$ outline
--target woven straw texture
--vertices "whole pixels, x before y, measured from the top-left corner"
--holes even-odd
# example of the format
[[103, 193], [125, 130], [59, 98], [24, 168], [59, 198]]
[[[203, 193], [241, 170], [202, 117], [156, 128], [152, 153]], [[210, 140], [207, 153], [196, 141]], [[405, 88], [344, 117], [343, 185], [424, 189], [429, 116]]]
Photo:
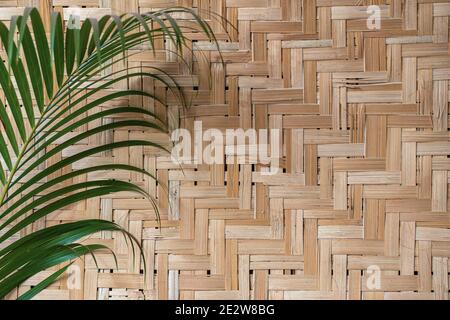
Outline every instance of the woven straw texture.
[[[158, 199], [162, 221], [159, 229], [151, 203], [132, 194], [118, 194], [68, 207], [35, 224], [34, 228], [87, 218], [109, 219], [118, 223], [142, 241], [147, 268], [145, 274], [141, 257], [133, 254], [122, 236], [106, 232], [86, 241], [107, 244], [117, 253], [118, 270], [109, 252], [98, 252], [99, 271], [91, 257], [76, 262], [68, 281], [66, 276], [40, 294], [41, 299], [449, 299], [450, 214], [449, 189], [450, 178], [449, 89], [450, 72], [449, 39], [450, 2], [427, 0], [358, 1], [354, 0], [106, 0], [0, 0], [0, 20], [6, 21], [30, 5], [39, 6], [47, 20], [51, 9], [64, 12], [66, 20], [73, 11], [68, 6], [81, 5], [80, 15], [97, 17], [109, 13], [141, 12], [177, 5], [198, 9], [208, 19], [208, 9], [228, 19], [234, 25], [225, 32], [218, 21], [211, 21], [220, 42], [225, 64], [221, 63], [215, 48], [199, 39], [195, 45], [210, 60], [194, 59], [186, 52], [187, 65], [180, 63], [171, 54], [155, 56], [144, 53], [134, 56], [128, 63], [132, 66], [153, 64], [175, 75], [195, 103], [183, 119], [183, 127], [193, 128], [195, 120], [203, 121], [203, 128], [282, 129], [282, 170], [276, 175], [262, 175], [260, 164], [195, 165], [180, 167], [164, 155], [147, 148], [137, 147], [116, 151], [76, 164], [77, 168], [114, 161], [136, 165], [153, 172], [169, 190], [139, 174], [122, 173], [120, 177], [137, 183]], [[133, 82], [124, 85], [158, 92], [168, 104], [168, 108], [151, 102], [148, 106], [167, 118], [177, 114], [177, 101], [166, 89], [149, 82]], [[84, 141], [76, 148], [85, 148], [100, 141], [117, 141], [128, 137], [150, 139], [168, 143], [170, 138], [135, 130], [118, 131]], [[378, 5], [382, 29], [371, 29], [367, 22], [369, 5]], [[9, 297], [14, 298], [44, 277], [49, 272], [30, 279]], [[58, 157], [69, 156], [68, 150]]]

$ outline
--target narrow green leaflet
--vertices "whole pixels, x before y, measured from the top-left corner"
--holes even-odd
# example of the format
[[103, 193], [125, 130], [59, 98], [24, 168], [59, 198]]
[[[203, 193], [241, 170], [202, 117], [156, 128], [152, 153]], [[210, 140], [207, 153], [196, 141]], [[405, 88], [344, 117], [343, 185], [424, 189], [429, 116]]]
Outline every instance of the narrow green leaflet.
[[49, 46], [45, 30], [42, 19], [37, 9], [33, 9], [30, 14], [34, 35], [35, 41], [40, 63], [42, 74], [47, 92], [48, 97], [53, 97], [53, 73], [51, 65], [51, 58]]
[[53, 13], [51, 20], [51, 51], [53, 59], [55, 66], [55, 70], [57, 82], [59, 87], [62, 85], [64, 76], [64, 37], [63, 24], [62, 20], [61, 15], [57, 13]]
[[[0, 131], [0, 154], [1, 154], [3, 159], [5, 162], [8, 169], [11, 170], [12, 168], [13, 167], [11, 158], [9, 152], [7, 148], [7, 144], [3, 137], [3, 135]], [[1, 170], [2, 171], [1, 173], [4, 177], [4, 173], [3, 170]]]
[[65, 273], [72, 264], [71, 262], [70, 264], [53, 273], [53, 274], [43, 280], [31, 289], [26, 292], [20, 296], [17, 300], [30, 300], [47, 287], [58, 279], [61, 275]]
[[9, 76], [9, 73], [3, 61], [0, 58], [0, 85], [5, 95], [12, 114], [15, 121], [15, 124], [19, 131], [22, 141], [26, 141], [26, 133], [22, 114], [18, 98], [15, 89], [11, 80]]
[[13, 148], [15, 155], [19, 155], [19, 147], [14, 133], [14, 129], [12, 124], [8, 116], [6, 109], [0, 98], [0, 120], [2, 123], [11, 146]]
[[68, 24], [70, 27], [66, 29], [65, 48], [66, 71], [69, 76], [72, 74], [75, 65], [75, 61], [76, 55], [79, 50], [80, 40], [80, 29], [75, 27], [75, 18], [72, 14], [69, 19]]

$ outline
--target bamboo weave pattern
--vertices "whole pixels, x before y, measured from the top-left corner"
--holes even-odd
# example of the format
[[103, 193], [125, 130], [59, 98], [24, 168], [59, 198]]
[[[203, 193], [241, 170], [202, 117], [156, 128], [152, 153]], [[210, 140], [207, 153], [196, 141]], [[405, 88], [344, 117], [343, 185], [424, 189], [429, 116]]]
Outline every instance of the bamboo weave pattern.
[[[176, 76], [194, 103], [182, 120], [183, 127], [192, 129], [195, 121], [202, 121], [203, 128], [282, 129], [282, 170], [276, 175], [262, 176], [260, 164], [195, 165], [180, 167], [163, 154], [156, 154], [151, 148], [135, 147], [90, 158], [89, 163], [76, 163], [77, 168], [117, 161], [136, 165], [155, 173], [163, 184], [158, 184], [137, 173], [116, 173], [142, 187], [158, 199], [162, 221], [160, 230], [151, 203], [130, 194], [117, 194], [68, 207], [35, 224], [33, 228], [87, 218], [112, 219], [141, 240], [147, 264], [147, 272], [143, 273], [142, 258], [133, 255], [123, 236], [106, 232], [86, 241], [106, 243], [118, 254], [118, 270], [110, 253], [97, 253], [100, 272], [91, 257], [78, 261], [70, 276], [59, 281], [39, 295], [40, 299], [230, 299], [449, 299], [450, 217], [450, 182], [449, 83], [450, 77], [449, 34], [450, 1], [416, 0], [365, 1], [361, 0], [67, 0], [40, 1], [24, 0], [0, 0], [0, 20], [7, 21], [31, 5], [39, 6], [48, 19], [50, 10], [64, 11], [66, 20], [73, 11], [69, 6], [79, 5], [82, 17], [138, 12], [178, 5], [195, 8], [208, 18], [208, 11], [216, 12], [233, 23], [225, 33], [220, 22], [212, 20], [225, 62], [224, 66], [214, 47], [194, 37], [194, 57], [185, 51], [186, 66], [172, 55], [141, 53], [130, 58], [129, 66], [155, 65]], [[169, 105], [168, 109], [152, 101], [137, 102], [169, 119], [177, 114], [178, 102], [166, 89], [154, 83], [137, 81], [120, 85], [157, 92]], [[117, 141], [129, 137], [169, 142], [168, 137], [135, 130], [117, 130], [82, 142], [77, 147], [84, 148], [102, 141]], [[381, 18], [381, 29], [370, 29], [366, 8], [377, 4]], [[44, 275], [31, 279], [9, 297], [14, 298], [41, 279]], [[70, 156], [69, 148], [58, 157]]]

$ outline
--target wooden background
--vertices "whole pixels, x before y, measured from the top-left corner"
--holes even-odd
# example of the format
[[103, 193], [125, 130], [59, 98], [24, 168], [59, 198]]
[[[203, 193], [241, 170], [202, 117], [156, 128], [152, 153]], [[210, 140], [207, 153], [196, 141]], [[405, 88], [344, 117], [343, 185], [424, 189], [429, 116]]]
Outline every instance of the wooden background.
[[[184, 167], [184, 173], [165, 156], [156, 157], [150, 149], [134, 147], [91, 159], [77, 167], [114, 161], [131, 163], [156, 173], [161, 181], [169, 185], [170, 195], [153, 182], [137, 174], [127, 174], [120, 177], [136, 182], [158, 198], [162, 214], [162, 230], [156, 230], [155, 214], [149, 203], [128, 193], [90, 201], [57, 212], [33, 227], [87, 218], [113, 219], [142, 241], [148, 269], [143, 275], [141, 258], [133, 256], [121, 235], [104, 233], [91, 240], [107, 244], [118, 253], [119, 270], [115, 269], [113, 258], [108, 252], [98, 254], [101, 271], [97, 271], [91, 257], [79, 262], [68, 280], [63, 279], [41, 294], [40, 299], [188, 299], [449, 299], [450, 207], [448, 186], [450, 182], [449, 85], [450, 76], [449, 33], [450, 1], [416, 0], [365, 1], [341, 0], [58, 0], [50, 1], [0, 0], [0, 20], [9, 20], [12, 14], [20, 14], [24, 6], [37, 5], [47, 16], [50, 8], [70, 14], [69, 5], [80, 5], [82, 16], [98, 16], [109, 13], [144, 12], [152, 8], [180, 5], [214, 11], [230, 20], [237, 29], [229, 28], [227, 37], [218, 22], [212, 22], [221, 44], [226, 64], [222, 65], [214, 48], [196, 39], [211, 63], [199, 60], [188, 67], [180, 64], [169, 55], [156, 60], [145, 53], [131, 59], [130, 66], [155, 64], [176, 75], [196, 102], [183, 122], [190, 129], [194, 120], [203, 120], [203, 128], [277, 128], [283, 130], [283, 173], [262, 177], [259, 165], [201, 165]], [[78, 147], [130, 137], [152, 138], [167, 142], [167, 137], [136, 131], [117, 131], [85, 142]], [[168, 110], [151, 102], [147, 105], [164, 115], [176, 112], [176, 101], [162, 88], [152, 83], [135, 82], [128, 85], [158, 92], [170, 105]], [[382, 17], [381, 30], [368, 30], [366, 5], [379, 4]], [[380, 269], [379, 287], [373, 288], [373, 275], [368, 270]], [[38, 282], [41, 277], [34, 277], [10, 298]], [[207, 80], [210, 71], [213, 79], [211, 87]]]

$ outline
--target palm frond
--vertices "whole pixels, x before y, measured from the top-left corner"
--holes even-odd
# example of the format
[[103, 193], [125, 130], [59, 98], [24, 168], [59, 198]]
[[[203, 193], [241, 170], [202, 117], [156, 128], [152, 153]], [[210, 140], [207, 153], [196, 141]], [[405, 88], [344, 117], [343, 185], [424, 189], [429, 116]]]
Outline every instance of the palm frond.
[[[139, 48], [146, 44], [155, 53], [155, 41], [163, 39], [172, 43], [173, 53], [183, 63], [183, 50], [191, 50], [185, 32], [202, 32], [212, 43], [217, 41], [209, 24], [191, 9], [178, 7], [142, 14], [108, 15], [98, 19], [87, 19], [77, 28], [72, 27], [76, 17], [70, 17], [67, 26], [59, 13], [52, 13], [50, 20], [50, 34], [46, 33], [43, 20], [36, 8], [26, 8], [23, 15], [12, 18], [9, 27], [0, 21], [0, 40], [7, 54], [6, 62], [0, 59], [0, 88], [6, 100], [0, 99], [0, 184], [0, 299], [29, 278], [49, 268], [57, 268], [51, 274], [18, 299], [31, 299], [66, 272], [73, 260], [107, 247], [97, 244], [84, 245], [76, 242], [100, 231], [121, 231], [129, 241], [134, 253], [134, 245], [140, 246], [138, 240], [113, 222], [98, 220], [87, 220], [53, 226], [28, 234], [6, 246], [6, 242], [14, 235], [25, 232], [31, 224], [55, 211], [77, 202], [122, 191], [131, 192], [148, 199], [160, 219], [156, 201], [146, 191], [130, 182], [117, 180], [95, 180], [68, 184], [73, 178], [90, 173], [118, 170], [141, 173], [155, 180], [155, 177], [144, 170], [127, 164], [109, 164], [71, 171], [55, 177], [57, 171], [93, 155], [112, 150], [137, 146], [147, 146], [169, 152], [164, 146], [155, 142], [142, 140], [129, 140], [102, 144], [78, 151], [49, 165], [47, 160], [87, 138], [121, 128], [137, 127], [154, 132], [167, 133], [166, 120], [140, 106], [127, 103], [108, 109], [98, 108], [109, 101], [136, 96], [165, 104], [155, 94], [140, 90], [123, 90], [107, 91], [119, 82], [136, 78], [147, 78], [160, 83], [179, 99], [181, 106], [186, 107], [188, 103], [181, 88], [170, 74], [155, 67], [139, 68], [119, 67]], [[129, 118], [100, 125], [91, 126], [105, 118], [117, 114], [134, 115]], [[173, 15], [180, 13], [188, 15], [197, 28], [183, 26]], [[107, 73], [114, 66], [116, 71]]]

